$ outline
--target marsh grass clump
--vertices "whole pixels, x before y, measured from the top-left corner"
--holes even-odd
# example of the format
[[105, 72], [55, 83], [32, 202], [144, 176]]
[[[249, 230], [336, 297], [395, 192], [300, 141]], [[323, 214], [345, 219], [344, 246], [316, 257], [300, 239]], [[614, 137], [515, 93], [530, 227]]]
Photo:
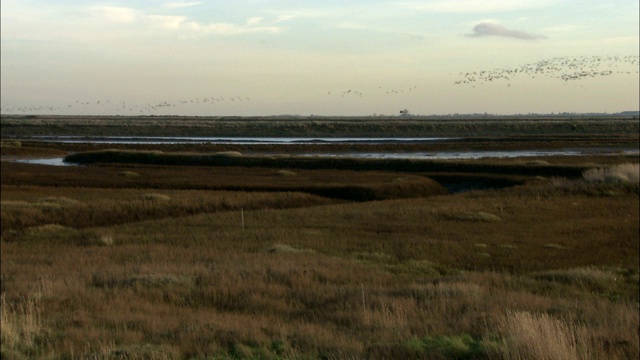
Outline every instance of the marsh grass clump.
[[500, 327], [503, 332], [506, 345], [502, 349], [505, 357], [509, 359], [565, 359], [570, 360], [589, 359], [593, 358], [594, 351], [587, 327], [572, 324], [543, 313], [532, 313], [524, 311], [509, 311]]
[[444, 218], [450, 220], [466, 221], [475, 222], [499, 222], [503, 220], [500, 217], [494, 214], [486, 212], [480, 211], [468, 211], [470, 212], [452, 213], [447, 213], [439, 214]]
[[32, 206], [32, 203], [22, 200], [4, 200], [0, 202], [0, 206], [9, 208], [10, 207], [27, 207]]
[[40, 344], [44, 342], [46, 334], [46, 330], [42, 322], [42, 306], [34, 299], [22, 299], [16, 302], [10, 303], [6, 298], [5, 294], [0, 295], [1, 327], [1, 334], [0, 357], [11, 359], [26, 359], [31, 358], [36, 355], [42, 355], [42, 349]]
[[280, 170], [276, 171], [276, 173], [278, 176], [296, 176], [297, 174], [298, 173], [288, 170]]
[[467, 334], [457, 335], [448, 336], [444, 335], [436, 336], [430, 336], [408, 340], [398, 344], [386, 345], [376, 345], [372, 346], [367, 349], [367, 358], [426, 359], [494, 359], [499, 356], [503, 343], [498, 339], [476, 339]]
[[47, 197], [38, 200], [34, 202], [30, 202], [22, 200], [4, 200], [1, 202], [2, 206], [8, 208], [37, 209], [49, 210], [54, 209], [60, 209], [72, 207], [80, 204], [80, 201], [65, 197]]
[[640, 167], [638, 163], [625, 163], [603, 168], [595, 168], [584, 171], [582, 176], [583, 180], [589, 183], [599, 183], [616, 184], [621, 183], [638, 184], [640, 181]]
[[290, 245], [284, 244], [275, 244], [265, 249], [267, 253], [288, 253], [292, 254], [301, 253], [310, 253], [314, 251], [310, 249], [302, 249], [294, 247]]
[[42, 206], [61, 207], [77, 205], [79, 201], [65, 197], [47, 197], [38, 201], [37, 204], [38, 205]]
[[119, 276], [106, 272], [97, 272], [92, 274], [91, 281], [92, 286], [100, 288], [133, 288], [137, 287], [154, 288], [163, 288], [177, 286], [187, 287], [193, 285], [193, 279], [187, 276], [170, 274], [142, 274], [130, 276]]
[[591, 292], [607, 297], [614, 298], [624, 292], [630, 292], [638, 288], [638, 272], [612, 268], [582, 267], [562, 269], [551, 270], [538, 272], [531, 275], [535, 279], [564, 285], [582, 289], [586, 289]]
[[171, 200], [171, 197], [163, 194], [155, 193], [146, 193], [148, 194], [143, 194], [142, 193], [141, 198], [146, 201], [167, 201]]
[[31, 241], [54, 244], [65, 244], [79, 246], [110, 246], [114, 244], [112, 235], [102, 233], [91, 229], [83, 229], [79, 230], [74, 228], [56, 224], [45, 224], [28, 228], [23, 231], [21, 235], [14, 235], [24, 241]]
[[22, 147], [22, 143], [18, 140], [4, 140], [0, 141], [0, 147], [5, 148], [18, 148]]
[[547, 249], [562, 250], [567, 250], [568, 248], [568, 247], [563, 245], [552, 243], [548, 243], [543, 245], [543, 247]]
[[241, 155], [243, 154], [237, 151], [220, 151], [222, 152], [217, 152], [212, 155], [212, 156], [216, 157], [227, 158], [235, 158], [243, 156]]
[[548, 166], [551, 164], [547, 161], [543, 160], [530, 160], [532, 161], [527, 161], [525, 164], [529, 166]]
[[117, 174], [120, 176], [128, 178], [137, 178], [141, 176], [139, 173], [132, 171], [122, 171]]

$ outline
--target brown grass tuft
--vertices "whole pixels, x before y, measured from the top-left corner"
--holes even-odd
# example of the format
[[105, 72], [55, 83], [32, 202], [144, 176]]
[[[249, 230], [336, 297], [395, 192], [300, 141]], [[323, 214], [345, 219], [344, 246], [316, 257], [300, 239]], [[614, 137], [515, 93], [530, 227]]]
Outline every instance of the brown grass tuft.
[[638, 184], [640, 181], [640, 165], [637, 163], [626, 163], [611, 166], [606, 168], [598, 168], [587, 170], [583, 173], [583, 179], [588, 182], [614, 183], [612, 184], [621, 183], [627, 183]]
[[1, 327], [1, 350], [2, 358], [30, 358], [29, 354], [34, 354], [38, 353], [38, 342], [42, 336], [45, 330], [42, 323], [41, 317], [42, 309], [40, 304], [35, 299], [22, 299], [18, 302], [10, 303], [7, 300], [5, 294], [0, 295]]
[[296, 176], [297, 174], [298, 173], [288, 170], [280, 170], [276, 171], [276, 174], [280, 176]]
[[148, 194], [144, 194], [140, 197], [144, 200], [149, 201], [167, 201], [171, 200], [171, 197], [163, 194], [153, 193], [146, 193]]
[[486, 212], [478, 211], [470, 211], [472, 212], [452, 213], [447, 213], [440, 215], [445, 218], [451, 220], [467, 221], [476, 222], [499, 222], [503, 220], [500, 217], [494, 214]]
[[593, 351], [587, 329], [583, 326], [571, 324], [546, 314], [532, 313], [521, 311], [508, 311], [505, 319], [501, 327], [502, 333], [506, 340], [506, 346], [504, 350], [505, 357], [509, 359], [531, 359], [570, 360], [593, 359]]

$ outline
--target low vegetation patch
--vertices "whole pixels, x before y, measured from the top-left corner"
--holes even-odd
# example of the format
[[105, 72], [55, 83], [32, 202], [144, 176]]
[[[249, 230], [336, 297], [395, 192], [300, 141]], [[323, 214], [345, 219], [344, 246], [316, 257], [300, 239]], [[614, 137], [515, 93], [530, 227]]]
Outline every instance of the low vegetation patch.
[[171, 200], [171, 197], [163, 194], [153, 193], [146, 193], [148, 194], [144, 194], [140, 197], [144, 200], [149, 201], [167, 201]]
[[4, 293], [0, 297], [1, 327], [1, 334], [0, 357], [17, 359], [28, 358], [28, 354], [38, 354], [42, 352], [43, 348], [43, 342], [46, 338], [46, 329], [42, 319], [42, 313], [43, 309], [40, 303], [33, 299], [21, 299], [20, 301], [12, 303], [8, 302]]
[[136, 172], [132, 171], [122, 171], [117, 173], [119, 174], [117, 175], [125, 177], [134, 178], [140, 177], [140, 174]]
[[242, 155], [240, 152], [236, 151], [224, 151], [222, 152], [217, 152], [212, 155], [215, 157], [230, 158], [241, 157]]
[[58, 244], [67, 244], [77, 246], [108, 246], [113, 245], [113, 236], [96, 230], [90, 229], [79, 230], [69, 227], [57, 224], [45, 224], [28, 228], [23, 231], [8, 233], [6, 238], [2, 239], [6, 241], [23, 241], [44, 243], [53, 245]]
[[313, 250], [309, 249], [302, 249], [298, 248], [285, 244], [275, 244], [265, 249], [269, 253], [294, 253], [292, 254], [300, 253], [306, 253], [313, 252]]
[[470, 212], [452, 213], [446, 213], [438, 214], [443, 218], [451, 220], [465, 221], [478, 222], [499, 222], [503, 220], [500, 217], [494, 214], [486, 212], [480, 211], [468, 211]]
[[280, 176], [296, 176], [297, 174], [296, 172], [288, 170], [280, 170], [276, 171], [276, 174]]
[[595, 183], [608, 183], [612, 184], [623, 183], [635, 184], [636, 185], [640, 183], [640, 164], [636, 163], [626, 163], [611, 166], [604, 168], [596, 168], [584, 171], [582, 177], [586, 182]]
[[18, 148], [22, 147], [22, 143], [20, 141], [16, 140], [1, 140], [0, 143], [0, 147], [3, 148]]
[[498, 358], [502, 350], [503, 344], [499, 339], [475, 339], [471, 336], [466, 334], [459, 336], [429, 336], [422, 338], [418, 338], [406, 341], [399, 344], [385, 345], [376, 345], [369, 347], [367, 355], [369, 358], [422, 359], [493, 359]]

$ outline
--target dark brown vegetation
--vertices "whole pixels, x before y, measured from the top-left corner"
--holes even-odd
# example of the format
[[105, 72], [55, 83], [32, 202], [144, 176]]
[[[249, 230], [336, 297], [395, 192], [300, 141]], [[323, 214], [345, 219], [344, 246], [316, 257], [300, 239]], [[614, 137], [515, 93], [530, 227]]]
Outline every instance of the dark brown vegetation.
[[[590, 157], [442, 163], [443, 168], [370, 168], [362, 161], [316, 169], [280, 162], [265, 167], [254, 164], [178, 165], [103, 163], [97, 165], [60, 167], [2, 162], [1, 264], [2, 358], [113, 358], [125, 359], [301, 358], [550, 359], [636, 359], [639, 349], [639, 201], [637, 156]], [[464, 182], [503, 181], [499, 187], [449, 194], [432, 179]], [[58, 152], [50, 143], [36, 151], [31, 143], [24, 143], [10, 155]], [[530, 169], [518, 172], [499, 172], [504, 169]]]
[[70, 135], [79, 136], [185, 136], [296, 137], [420, 137], [443, 136], [468, 137], [500, 137], [513, 136], [534, 137], [625, 135], [637, 135], [640, 129], [638, 119], [631, 116], [611, 116], [587, 117], [583, 116], [547, 117], [541, 116], [485, 117], [412, 117], [408, 118], [388, 117], [301, 117], [297, 116], [269, 117], [220, 117], [122, 116], [23, 116], [1, 115], [3, 137], [18, 137]]

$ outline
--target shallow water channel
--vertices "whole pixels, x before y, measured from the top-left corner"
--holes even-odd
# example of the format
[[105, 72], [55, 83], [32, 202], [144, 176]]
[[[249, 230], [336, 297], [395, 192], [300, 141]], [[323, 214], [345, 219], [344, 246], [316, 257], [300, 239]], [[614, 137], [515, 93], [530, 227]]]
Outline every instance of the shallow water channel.
[[[409, 144], [434, 143], [458, 139], [447, 137], [413, 138], [395, 138], [391, 137], [383, 138], [289, 138], [229, 137], [136, 137], [126, 136], [90, 137], [68, 136], [38, 136], [29, 139], [38, 141], [64, 143], [124, 144], [150, 144], [159, 145], [182, 144], [222, 144], [245, 145], [272, 145], [337, 144], [365, 144], [369, 145], [384, 144]], [[396, 152], [389, 151], [379, 152], [341, 152], [316, 150], [311, 153], [298, 152], [294, 153], [284, 152], [260, 152], [259, 155], [279, 155], [312, 157], [341, 157], [383, 159], [463, 160], [470, 159], [566, 156], [601, 155], [634, 155], [640, 153], [637, 148], [566, 148], [562, 149], [494, 150], [479, 151], [475, 150], [466, 151]], [[35, 158], [14, 160], [18, 162], [58, 166], [76, 165], [72, 163], [65, 163], [62, 158]]]

